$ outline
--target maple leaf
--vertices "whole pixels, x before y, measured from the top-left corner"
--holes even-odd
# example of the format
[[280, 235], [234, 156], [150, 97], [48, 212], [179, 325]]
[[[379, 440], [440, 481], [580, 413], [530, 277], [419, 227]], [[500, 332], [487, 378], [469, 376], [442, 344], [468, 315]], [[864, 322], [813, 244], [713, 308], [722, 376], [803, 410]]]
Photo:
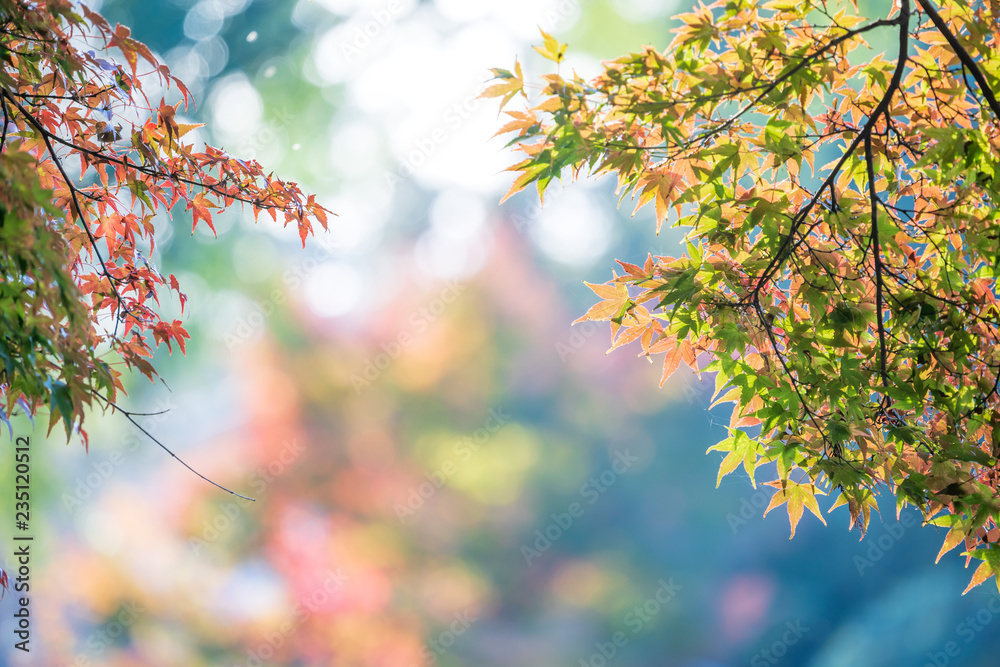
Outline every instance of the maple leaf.
[[181, 321], [176, 319], [171, 322], [162, 321], [155, 325], [153, 329], [154, 338], [159, 342], [163, 342], [168, 346], [168, 350], [172, 350], [171, 340], [176, 342], [184, 354], [185, 350], [185, 339], [190, 338], [189, 334], [183, 327]]
[[582, 316], [572, 323], [576, 324], [592, 320], [612, 320], [612, 336], [614, 336], [621, 325], [622, 320], [635, 303], [629, 296], [627, 286], [621, 283], [615, 283], [611, 285], [584, 283], [603, 300], [594, 305]]
[[563, 61], [567, 48], [567, 44], [560, 44], [558, 40], [550, 34], [540, 29], [540, 32], [543, 38], [543, 46], [537, 46], [533, 47], [537, 52], [545, 58], [554, 62], [559, 63]]
[[956, 515], [947, 515], [947, 518], [956, 520], [951, 528], [946, 535], [945, 539], [935, 559], [935, 563], [938, 563], [945, 554], [967, 538], [967, 532]]
[[661, 171], [656, 171], [642, 178], [643, 187], [638, 198], [633, 214], [650, 201], [654, 201], [657, 222], [656, 229], [657, 235], [660, 231], [663, 223], [667, 217], [668, 210], [671, 204], [679, 195], [685, 180], [680, 173], [666, 169]]
[[524, 94], [523, 87], [524, 85], [522, 69], [519, 61], [515, 60], [515, 64], [514, 73], [504, 69], [498, 68], [491, 69], [495, 79], [499, 79], [505, 82], [491, 85], [478, 97], [482, 98], [503, 97], [500, 106], [501, 111], [512, 98], [519, 93]]
[[721, 451], [728, 452], [720, 466], [717, 478], [717, 489], [721, 482], [722, 478], [732, 472], [742, 463], [755, 489], [756, 488], [755, 473], [759, 452], [761, 448], [760, 444], [740, 430], [732, 430], [730, 437], [710, 447], [707, 451]]
[[512, 111], [505, 111], [504, 113], [514, 119], [505, 125], [493, 135], [494, 137], [509, 133], [514, 131], [518, 131], [520, 137], [524, 137], [530, 129], [539, 127], [537, 118], [532, 112]]
[[216, 231], [212, 221], [212, 216], [210, 210], [218, 208], [218, 205], [206, 199], [203, 193], [199, 193], [188, 203], [188, 210], [192, 210], [192, 232], [193, 234], [199, 220], [204, 220], [215, 235]]
[[[857, 526], [860, 534], [860, 539], [864, 538], [870, 523], [872, 509], [878, 512], [877, 500], [875, 495], [870, 489], [862, 489], [857, 492], [850, 492], [842, 491], [835, 502], [829, 507], [828, 513], [832, 511], [843, 504], [847, 504], [849, 509], [849, 530]], [[860, 500], [857, 499], [860, 494]]]
[[[979, 585], [987, 580], [991, 577], [996, 577], [1000, 571], [1000, 546], [996, 543], [992, 543], [988, 547], [968, 552], [966, 554], [983, 560], [974, 572], [969, 584], [962, 593], [963, 595], [973, 588]], [[1000, 592], [1000, 576], [994, 580]]]
[[815, 495], [819, 493], [825, 495], [823, 491], [817, 488], [811, 483], [803, 483], [781, 480], [777, 480], [764, 483], [777, 489], [764, 512], [765, 516], [773, 509], [787, 503], [787, 508], [791, 529], [790, 540], [794, 537], [797, 526], [803, 514], [803, 508], [807, 508], [826, 526], [826, 522], [821, 513]]

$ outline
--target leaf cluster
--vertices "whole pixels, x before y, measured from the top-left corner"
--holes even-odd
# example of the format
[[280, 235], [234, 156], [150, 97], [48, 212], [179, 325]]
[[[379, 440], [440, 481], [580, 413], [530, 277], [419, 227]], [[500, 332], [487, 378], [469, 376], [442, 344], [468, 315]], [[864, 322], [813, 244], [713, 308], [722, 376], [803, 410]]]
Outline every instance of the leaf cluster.
[[[775, 464], [771, 507], [786, 504], [793, 534], [805, 507], [821, 517], [815, 496], [829, 483], [863, 535], [880, 486], [894, 490], [898, 508], [916, 505], [929, 523], [948, 527], [943, 553], [964, 540], [968, 557], [983, 560], [971, 586], [996, 573], [1000, 557], [1000, 393], [1000, 307], [996, 282], [1000, 274], [1000, 103], [1000, 2], [901, 0], [889, 17], [870, 22], [839, 2], [728, 0], [682, 15], [672, 43], [662, 51], [649, 47], [609, 62], [595, 80], [546, 74], [540, 94], [529, 96], [520, 73], [505, 80], [504, 104], [518, 95], [529, 101], [502, 130], [523, 155], [509, 196], [535, 183], [539, 193], [563, 174], [614, 174], [621, 196], [655, 208], [658, 231], [666, 220], [690, 230], [681, 257], [648, 256], [643, 264], [622, 263], [609, 284], [591, 286], [600, 299], [580, 320], [610, 320], [614, 348], [637, 341], [643, 355], [663, 354], [663, 382], [683, 363], [697, 373], [715, 373], [717, 402], [734, 403], [729, 437], [711, 448], [725, 453], [719, 477], [742, 465], [752, 480], [761, 464]], [[875, 33], [891, 38], [896, 52], [860, 62], [851, 55]], [[547, 39], [543, 52], [557, 63], [566, 49]]]
[[[45, 405], [50, 411], [49, 429], [61, 421], [68, 436], [76, 430], [87, 441], [82, 425], [88, 405], [115, 408], [123, 371], [136, 370], [153, 380], [157, 374], [149, 359], [158, 344], [183, 351], [188, 335], [180, 320], [162, 320], [158, 311], [163, 291], [176, 295], [183, 309], [185, 297], [175, 276], [162, 274], [151, 260], [155, 246], [153, 218], [158, 212], [189, 211], [195, 227], [202, 222], [214, 231], [213, 215], [238, 203], [298, 229], [303, 244], [317, 222], [326, 229], [328, 211], [295, 184], [266, 173], [258, 162], [241, 160], [221, 149], [193, 143], [191, 132], [200, 126], [181, 121], [190, 99], [188, 90], [124, 25], [113, 26], [83, 3], [66, 0], [0, 0], [0, 265], [0, 419], [6, 420], [19, 407], [31, 415]], [[175, 104], [149, 101], [144, 91], [153, 80], [179, 99]]]

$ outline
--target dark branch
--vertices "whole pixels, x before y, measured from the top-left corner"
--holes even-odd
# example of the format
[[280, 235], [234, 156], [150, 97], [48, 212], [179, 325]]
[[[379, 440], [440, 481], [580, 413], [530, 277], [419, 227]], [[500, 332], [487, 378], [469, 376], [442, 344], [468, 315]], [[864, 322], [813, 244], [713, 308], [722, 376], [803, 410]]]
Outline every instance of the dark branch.
[[891, 79], [882, 98], [859, 133], [845, 151], [821, 186], [817, 189], [815, 194], [795, 216], [792, 226], [775, 255], [765, 268], [752, 291], [747, 297], [748, 301], [755, 300], [761, 289], [796, 246], [795, 237], [799, 227], [817, 203], [823, 191], [828, 188], [833, 192], [833, 185], [837, 174], [849, 158], [856, 151], [863, 140], [870, 135], [879, 117], [887, 113], [893, 97], [900, 87], [907, 60], [910, 8], [909, 0], [902, 0], [899, 18], [893, 21], [899, 25], [899, 47], [897, 63]]
[[875, 29], [904, 23], [902, 15], [896, 19], [883, 19], [875, 21], [860, 28], [850, 30], [843, 35], [830, 41], [808, 57], [805, 57], [785, 74], [781, 75], [758, 95], [753, 101], [721, 125], [696, 139], [703, 142], [730, 127], [741, 117], [751, 110], [769, 95], [778, 85], [787, 80], [797, 72], [811, 64], [820, 56], [850, 39], [859, 35]]
[[997, 120], [1000, 121], [1000, 104], [978, 65], [972, 57], [958, 41], [945, 22], [928, 0], [916, 0], [920, 7], [928, 16], [946, 40], [964, 66], [969, 70], [979, 86], [982, 93]]
[[7, 129], [9, 121], [9, 117], [6, 99], [0, 98], [0, 108], [2, 108], [3, 118], [2, 136], [0, 136], [0, 152], [6, 147], [7, 133]]
[[798, 398], [803, 410], [814, 426], [825, 444], [829, 445], [829, 441], [826, 433], [817, 420], [817, 416], [810, 407], [800, 389], [798, 381], [789, 368], [779, 347], [766, 315], [758, 301], [753, 304], [756, 314], [772, 348], [783, 370]]
[[129, 310], [115, 284], [115, 279], [111, 274], [100, 252], [97, 241], [84, 216], [77, 197], [77, 190], [70, 179], [50, 139], [51, 133], [47, 132], [39, 121], [26, 110], [7, 90], [3, 88], [0, 92], [0, 96], [8, 100], [41, 135], [49, 154], [60, 173], [69, 191], [71, 204], [73, 209], [88, 237], [89, 242], [102, 267], [102, 272], [108, 279], [119, 307], [123, 312], [136, 316]]
[[146, 436], [179, 462], [186, 468], [199, 477], [220, 489], [232, 495], [251, 501], [255, 501], [255, 499], [243, 495], [227, 488], [213, 481], [200, 473], [184, 461], [161, 442], [153, 436], [134, 419], [132, 415], [137, 415], [141, 413], [135, 413], [125, 410], [109, 399], [96, 392], [92, 393], [104, 402], [115, 411], [121, 412], [128, 420]]
[[888, 387], [889, 383], [886, 370], [886, 357], [887, 353], [883, 317], [883, 281], [878, 228], [878, 199], [876, 190], [874, 166], [870, 133], [865, 138], [865, 157], [867, 169], [871, 211], [871, 245], [873, 257], [875, 274], [874, 278], [876, 293], [876, 318], [879, 341], [879, 362], [880, 374], [884, 388]]

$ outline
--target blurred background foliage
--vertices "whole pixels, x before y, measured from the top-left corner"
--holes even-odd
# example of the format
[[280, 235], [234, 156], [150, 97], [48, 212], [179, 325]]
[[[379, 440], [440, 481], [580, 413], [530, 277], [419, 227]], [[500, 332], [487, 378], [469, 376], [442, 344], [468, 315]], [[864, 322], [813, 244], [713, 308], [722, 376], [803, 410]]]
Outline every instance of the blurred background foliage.
[[[371, 0], [108, 0], [91, 3], [154, 49], [200, 100], [186, 115], [208, 125], [205, 139], [299, 181], [339, 214], [330, 231], [300, 248], [294, 233], [233, 210], [217, 219], [218, 238], [202, 228], [189, 236], [189, 220], [162, 218], [155, 260], [161, 271], [176, 273], [190, 298], [188, 355], [158, 359], [167, 386], [131, 378], [128, 406], [139, 411], [170, 411], [143, 421], [147, 428], [203, 473], [257, 501], [240, 502], [195, 478], [116, 416], [93, 416], [89, 455], [21, 419], [14, 434], [33, 434], [36, 549], [33, 582], [34, 652], [27, 663], [4, 641], [0, 663], [48, 665], [533, 666], [912, 665], [994, 665], [1000, 636], [990, 624], [1000, 605], [988, 586], [958, 597], [969, 575], [956, 555], [932, 565], [941, 536], [911, 520], [897, 521], [890, 497], [863, 542], [846, 532], [847, 512], [835, 511], [829, 529], [808, 516], [791, 543], [782, 511], [761, 518], [769, 494], [734, 474], [713, 490], [719, 458], [704, 451], [724, 434], [727, 410], [707, 410], [711, 384], [686, 375], [658, 390], [659, 367], [625, 353], [606, 356], [607, 330], [569, 325], [592, 301], [582, 281], [605, 281], [614, 259], [678, 253], [678, 229], [654, 237], [649, 215], [616, 210], [612, 184], [584, 182], [553, 193], [542, 210], [526, 195], [498, 207], [511, 157], [491, 135], [498, 126], [495, 104], [475, 100], [492, 66], [509, 67], [518, 53], [531, 73], [544, 67], [529, 49], [540, 25], [572, 45], [567, 67], [592, 75], [601, 61], [649, 43], [662, 46], [683, 0]], [[0, 469], [7, 489], [13, 458], [4, 455]], [[10, 638], [11, 615], [2, 615], [0, 635]]]

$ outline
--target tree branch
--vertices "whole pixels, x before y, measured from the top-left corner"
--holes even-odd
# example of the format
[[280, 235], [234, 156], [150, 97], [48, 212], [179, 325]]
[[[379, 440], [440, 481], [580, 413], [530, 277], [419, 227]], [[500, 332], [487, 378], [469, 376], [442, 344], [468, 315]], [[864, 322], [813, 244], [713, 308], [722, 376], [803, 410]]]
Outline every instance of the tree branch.
[[998, 122], [1000, 122], [1000, 104], [985, 78], [977, 63], [959, 42], [946, 23], [933, 7], [929, 0], [916, 0], [921, 9], [926, 13], [938, 30], [944, 37], [960, 60], [969, 70], [979, 86], [982, 93]]
[[891, 79], [882, 98], [855, 139], [850, 144], [821, 186], [817, 189], [815, 194], [796, 215], [793, 219], [792, 226], [775, 255], [765, 268], [753, 289], [746, 298], [748, 302], [755, 299], [764, 285], [790, 253], [794, 251], [795, 243], [794, 239], [798, 229], [819, 200], [823, 191], [828, 187], [833, 192], [833, 184], [836, 175], [847, 160], [857, 149], [863, 140], [870, 135], [878, 118], [887, 113], [893, 97], [900, 87], [907, 60], [910, 8], [909, 0], [901, 0], [900, 15], [897, 22], [899, 26], [899, 47], [897, 63]]
[[77, 198], [77, 189], [72, 183], [65, 169], [50, 140], [51, 134], [45, 130], [41, 123], [24, 108], [6, 89], [1, 89], [0, 94], [4, 100], [8, 100], [41, 135], [44, 143], [49, 154], [60, 173], [69, 191], [71, 203], [74, 211], [86, 233], [90, 244], [101, 265], [102, 272], [108, 279], [120, 310], [135, 317], [137, 316], [128, 308], [115, 283], [115, 279], [111, 274], [100, 252], [96, 238], [88, 225]]
[[908, 16], [908, 12], [905, 20], [902, 14], [896, 19], [882, 19], [875, 21], [860, 28], [850, 30], [843, 35], [832, 40], [807, 57], [805, 57], [785, 74], [780, 75], [768, 86], [749, 104], [723, 123], [723, 124], [701, 136], [697, 137], [697, 141], [703, 142], [730, 127], [741, 117], [752, 109], [769, 95], [779, 85], [799, 71], [814, 62], [817, 58], [833, 48], [852, 38], [877, 28], [890, 26], [899, 24], [903, 26]]
[[232, 495], [251, 501], [256, 499], [245, 496], [219, 484], [208, 478], [200, 473], [184, 461], [162, 443], [153, 436], [134, 419], [132, 415], [137, 415], [141, 413], [135, 413], [125, 410], [109, 399], [95, 391], [91, 392], [102, 400], [115, 411], [121, 412], [124, 416], [146, 436], [179, 462], [186, 468], [199, 477], [220, 489]]
[[876, 317], [879, 340], [879, 362], [880, 374], [884, 388], [889, 385], [886, 369], [886, 357], [887, 353], [885, 337], [885, 326], [882, 318], [883, 308], [883, 288], [882, 265], [879, 242], [877, 214], [878, 208], [878, 200], [875, 183], [874, 165], [870, 133], [865, 138], [865, 157], [867, 168], [871, 210], [871, 244], [874, 261], [876, 298]]
[[783, 370], [799, 400], [802, 408], [826, 445], [830, 444], [827, 434], [817, 421], [817, 416], [809, 406], [805, 396], [801, 392], [798, 382], [789, 368], [779, 348], [773, 332], [759, 301], [755, 301], [753, 306], [770, 344]]
[[6, 142], [8, 133], [7, 129], [9, 121], [9, 115], [6, 100], [0, 97], [0, 108], [2, 108], [3, 118], [2, 136], [0, 136], [0, 151], [6, 148]]

